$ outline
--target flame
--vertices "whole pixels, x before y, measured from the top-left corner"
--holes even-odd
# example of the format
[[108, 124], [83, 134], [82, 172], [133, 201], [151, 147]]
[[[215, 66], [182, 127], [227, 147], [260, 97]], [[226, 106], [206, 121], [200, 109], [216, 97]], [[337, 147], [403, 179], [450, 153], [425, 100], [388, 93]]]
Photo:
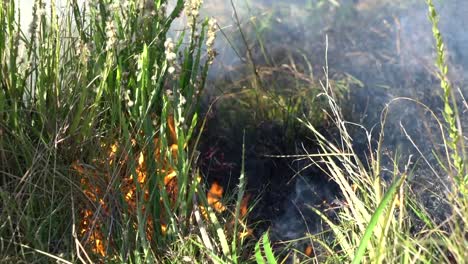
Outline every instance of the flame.
[[248, 207], [251, 196], [250, 192], [249, 194], [248, 192], [247, 194], [243, 196], [240, 207], [240, 213], [241, 219], [239, 220], [242, 226], [243, 226], [243, 230], [241, 232], [240, 230], [239, 237], [240, 239], [244, 239], [247, 237], [252, 235], [253, 234], [253, 230], [250, 228], [248, 228], [245, 222], [245, 218], [247, 215], [248, 211]]
[[240, 230], [238, 235], [240, 239], [244, 239], [252, 235], [253, 233], [252, 229], [250, 228], [245, 228], [245, 229], [241, 231]]
[[97, 221], [94, 221], [94, 212], [88, 209], [84, 209], [81, 214], [82, 220], [80, 224], [80, 237], [90, 236], [86, 241], [91, 244], [91, 248], [94, 253], [101, 256], [105, 256], [105, 247], [104, 243], [103, 234], [101, 231], [101, 227]]
[[311, 257], [314, 252], [312, 245], [307, 245], [306, 250], [305, 248], [304, 254], [309, 257]]
[[138, 159], [138, 164], [139, 166], [143, 166], [144, 160], [144, 155], [141, 151]]
[[[100, 147], [105, 150], [106, 154], [105, 158], [93, 160], [93, 166], [100, 169], [88, 169], [77, 161], [72, 163], [71, 168], [79, 175], [83, 194], [90, 203], [82, 203], [80, 211], [81, 218], [79, 232], [80, 237], [84, 239], [86, 244], [93, 253], [100, 256], [105, 257], [108, 246], [110, 242], [106, 240], [103, 234], [101, 223], [103, 217], [108, 217], [108, 207], [104, 198], [106, 190], [111, 183], [112, 175], [110, 168], [111, 165], [115, 164], [120, 147], [118, 142], [110, 144], [101, 143]], [[149, 199], [148, 177], [146, 166], [147, 158], [142, 150], [133, 158], [136, 163], [135, 174], [126, 175], [122, 175], [121, 185], [119, 190], [124, 196], [124, 200], [127, 204], [130, 215], [136, 215], [137, 209], [137, 192], [135, 180], [144, 188], [144, 199]], [[153, 140], [155, 148], [154, 151], [154, 157], [157, 163], [161, 164], [161, 168], [157, 173], [163, 176], [164, 187], [169, 195], [170, 201], [175, 204], [178, 192], [177, 173], [165, 158], [161, 158], [161, 151], [159, 147], [159, 140], [156, 136]], [[173, 116], [169, 116], [167, 122], [171, 144], [169, 149], [174, 161], [177, 162], [177, 155], [178, 151], [176, 130]], [[146, 235], [150, 241], [153, 233], [153, 219], [148, 218], [147, 222]], [[123, 167], [128, 167], [128, 162], [131, 157], [123, 153], [123, 157], [119, 160], [119, 165]], [[165, 223], [161, 223], [161, 227], [162, 235], [166, 235], [168, 228]], [[137, 148], [137, 141], [131, 138], [131, 144], [133, 148]], [[101, 210], [95, 210], [97, 204], [100, 206]], [[159, 220], [163, 220], [163, 215], [161, 215]], [[145, 211], [144, 206], [141, 210]], [[95, 203], [94, 207], [91, 203]], [[138, 225], [135, 221], [134, 225]]]
[[169, 129], [170, 135], [172, 142], [177, 143], [177, 136], [176, 132], [174, 119], [173, 115], [171, 115], [168, 117], [167, 124]]
[[251, 194], [249, 193], [243, 197], [241, 202], [240, 211], [242, 217], [246, 216], [248, 212], [248, 204], [251, 197]]
[[178, 150], [178, 146], [176, 144], [172, 144], [174, 145], [170, 145], [172, 146], [170, 147], [173, 159], [177, 159]]
[[[85, 241], [85, 245], [97, 256], [106, 257], [109, 244], [113, 242], [107, 240], [102, 229], [103, 217], [109, 217], [109, 212], [105, 197], [114, 176], [111, 169], [112, 164], [125, 168], [129, 168], [129, 161], [133, 160], [136, 164], [135, 170], [129, 175], [121, 175], [121, 185], [117, 191], [121, 192], [128, 209], [128, 214], [135, 217], [137, 213], [137, 195], [136, 182], [145, 190], [143, 199], [148, 200], [150, 196], [149, 192], [147, 168], [147, 158], [144, 151], [137, 152], [132, 158], [126, 151], [121, 150], [118, 142], [110, 144], [100, 144], [101, 148], [105, 150], [106, 155], [102, 160], [98, 159], [93, 160], [92, 164], [95, 169], [90, 169], [76, 161], [71, 164], [71, 168], [79, 175], [83, 194], [89, 202], [80, 205], [80, 218], [79, 236]], [[177, 164], [177, 156], [179, 149], [177, 142], [177, 135], [173, 116], [169, 116], [167, 122], [170, 146], [168, 150], [171, 155], [170, 163], [165, 156], [161, 155], [160, 141], [157, 137], [153, 138], [154, 148], [154, 158], [158, 165], [158, 175], [162, 175], [164, 185], [159, 188], [165, 188], [172, 206], [176, 204], [178, 189], [177, 172], [173, 166]], [[222, 202], [224, 188], [217, 182], [213, 182], [207, 193], [207, 203], [218, 213], [224, 212], [227, 208]], [[244, 228], [238, 233], [239, 237], [244, 238], [252, 234], [252, 230], [246, 227], [243, 220], [248, 212], [248, 205], [251, 195], [247, 194], [243, 197], [240, 207], [240, 219], [233, 219], [229, 224], [239, 221]], [[155, 230], [153, 224], [156, 219], [149, 217], [147, 220], [146, 235], [151, 242]], [[164, 209], [159, 218], [162, 235], [166, 235], [168, 231], [167, 223], [163, 223], [165, 210]], [[206, 207], [200, 206], [203, 215], [208, 219]], [[135, 139], [131, 139], [132, 148], [137, 148], [138, 144]], [[198, 176], [193, 180], [200, 183], [202, 179]], [[121, 155], [117, 161], [119, 150]], [[137, 221], [132, 224], [137, 227]], [[144, 205], [140, 210], [145, 211]]]
[[222, 203], [220, 200], [222, 198], [223, 192], [224, 190], [222, 186], [220, 185], [215, 181], [216, 182], [213, 182], [207, 194], [207, 198], [208, 204], [214, 208], [217, 212], [222, 212], [226, 210], [226, 208]]
[[164, 177], [164, 183], [166, 186], [170, 184], [170, 183], [177, 175], [176, 171], [172, 170]]

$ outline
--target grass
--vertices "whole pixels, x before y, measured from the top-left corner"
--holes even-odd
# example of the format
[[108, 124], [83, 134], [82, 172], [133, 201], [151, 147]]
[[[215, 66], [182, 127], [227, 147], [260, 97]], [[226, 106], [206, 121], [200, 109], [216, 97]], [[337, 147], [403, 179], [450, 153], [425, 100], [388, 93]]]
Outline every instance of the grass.
[[[214, 29], [210, 20], [199, 18], [197, 2], [178, 1], [173, 9], [167, 10], [165, 1], [156, 1], [149, 6], [140, 6], [138, 1], [127, 1], [124, 6], [100, 0], [81, 7], [76, 1], [68, 2], [63, 15], [59, 16], [56, 6], [47, 6], [41, 1], [36, 1], [33, 8], [33, 22], [28, 33], [21, 31], [14, 1], [1, 1], [0, 25], [7, 30], [2, 32], [0, 53], [2, 59], [0, 105], [2, 139], [1, 144], [2, 200], [1, 213], [2, 260], [22, 259], [32, 262], [46, 262], [50, 256], [37, 252], [51, 252], [71, 261], [83, 261], [151, 262], [182, 257], [179, 253], [193, 248], [185, 241], [183, 251], [175, 250], [192, 231], [193, 198], [203, 192], [193, 166], [193, 138], [198, 121], [197, 108], [209, 65], [213, 59], [212, 48]], [[169, 27], [185, 8], [189, 21], [184, 32], [174, 41], [169, 36]], [[208, 57], [203, 57], [205, 46], [208, 50]], [[25, 46], [21, 55], [19, 46]]]
[[[328, 140], [309, 122], [303, 121], [315, 135], [320, 146], [323, 158], [310, 158], [312, 163], [316, 164], [338, 184], [343, 197], [344, 206], [336, 212], [336, 219], [332, 219], [316, 209], [311, 207], [330, 226], [329, 231], [335, 239], [330, 242], [312, 235], [312, 239], [325, 249], [328, 253], [323, 262], [335, 262], [338, 258], [339, 262], [366, 263], [430, 263], [439, 261], [446, 263], [463, 263], [466, 258], [466, 231], [462, 231], [466, 225], [467, 215], [466, 193], [464, 183], [466, 156], [460, 124], [460, 118], [449, 80], [447, 76], [448, 68], [445, 58], [444, 44], [438, 26], [438, 17], [432, 1], [428, 1], [429, 18], [432, 23], [437, 55], [436, 65], [439, 71], [444, 104], [443, 120], [438, 120], [437, 114], [431, 113], [440, 125], [440, 132], [444, 139], [446, 154], [438, 159], [452, 183], [450, 191], [444, 199], [446, 204], [450, 204], [450, 213], [443, 222], [437, 222], [412, 192], [412, 177], [411, 160], [408, 160], [404, 171], [397, 170], [399, 160], [395, 158], [395, 169], [390, 183], [384, 180], [381, 159], [386, 118], [389, 110], [388, 105], [382, 115], [380, 136], [376, 150], [369, 149], [369, 170], [360, 158], [353, 146], [351, 137], [338, 105], [328, 92], [331, 88], [328, 82], [324, 84], [324, 93], [329, 99], [331, 112], [340, 135], [341, 141], [337, 144]], [[397, 103], [405, 98], [398, 98], [389, 104]], [[413, 100], [415, 104], [422, 104]], [[448, 130], [448, 138], [445, 136]]]
[[[313, 74], [311, 63], [301, 51], [287, 56], [294, 63], [288, 68], [277, 67], [283, 62], [270, 58], [268, 47], [262, 36], [272, 29], [271, 20], [242, 24], [235, 12], [238, 29], [247, 55], [250, 71], [239, 87], [247, 85], [249, 89], [226, 95], [236, 99], [228, 102], [221, 100], [220, 112], [238, 109], [234, 116], [225, 116], [225, 122], [243, 126], [242, 162], [238, 184], [231, 199], [217, 184], [206, 189], [205, 180], [197, 165], [197, 152], [207, 120], [200, 115], [202, 94], [208, 81], [207, 74], [215, 56], [214, 39], [218, 31], [215, 20], [199, 16], [201, 1], [179, 0], [172, 7], [166, 0], [144, 1], [128, 1], [92, 0], [85, 6], [69, 0], [61, 14], [57, 7], [37, 0], [32, 8], [33, 20], [28, 32], [22, 32], [15, 0], [0, 1], [0, 90], [0, 262], [11, 263], [186, 263], [283, 263], [293, 256], [305, 262], [344, 263], [407, 263], [424, 262], [462, 263], [468, 259], [466, 229], [468, 217], [466, 150], [459, 102], [450, 83], [443, 39], [438, 27], [438, 16], [431, 0], [427, 1], [437, 55], [436, 63], [444, 105], [442, 116], [432, 110], [431, 115], [439, 125], [445, 151], [432, 166], [444, 170], [450, 181], [449, 192], [442, 198], [449, 207], [448, 216], [442, 221], [437, 221], [413, 192], [413, 160], [394, 158], [395, 168], [389, 179], [385, 179], [382, 158], [385, 126], [391, 105], [405, 100], [427, 109], [421, 102], [401, 98], [390, 102], [381, 115], [381, 131], [375, 148], [370, 147], [365, 161], [356, 149], [340, 107], [345, 91], [357, 81], [349, 76], [341, 80], [331, 80], [327, 64], [323, 81], [319, 81]], [[267, 232], [255, 239], [247, 214], [256, 208], [248, 207], [245, 126], [264, 120], [280, 123], [290, 143], [303, 134], [314, 136], [318, 152], [303, 156], [338, 185], [341, 205], [331, 213], [310, 207], [323, 221], [323, 232], [305, 237], [311, 244], [304, 254], [291, 249], [283, 256]], [[249, 35], [254, 35], [266, 66], [257, 64], [248, 42]], [[338, 141], [327, 138], [319, 126], [325, 121], [336, 126]], [[184, 24], [181, 31], [172, 31], [171, 27], [180, 22]], [[291, 88], [282, 90], [281, 86], [292, 84]], [[305, 74], [300, 64], [310, 71]]]

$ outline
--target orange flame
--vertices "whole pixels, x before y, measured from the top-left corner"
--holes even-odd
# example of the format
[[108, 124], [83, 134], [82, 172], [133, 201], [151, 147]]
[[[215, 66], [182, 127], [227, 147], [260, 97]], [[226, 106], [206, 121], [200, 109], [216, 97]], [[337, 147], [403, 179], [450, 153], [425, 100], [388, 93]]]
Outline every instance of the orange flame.
[[251, 196], [250, 192], [249, 194], [248, 192], [242, 199], [240, 207], [240, 214], [241, 218], [240, 223], [244, 228], [245, 229], [240, 231], [239, 236], [242, 239], [247, 238], [245, 237], [251, 236], [253, 232], [252, 229], [247, 227], [245, 223], [245, 217], [247, 216], [248, 210], [248, 206]]
[[226, 210], [226, 208], [222, 203], [220, 200], [222, 198], [223, 192], [224, 190], [222, 186], [220, 185], [215, 181], [216, 182], [213, 182], [207, 194], [207, 198], [208, 204], [214, 208], [217, 212], [222, 212]]
[[[102, 143], [101, 148], [107, 149], [106, 157], [102, 160], [93, 160], [93, 166], [101, 169], [88, 169], [77, 161], [72, 163], [71, 168], [79, 175], [83, 193], [90, 203], [84, 203], [80, 208], [81, 219], [80, 223], [79, 234], [91, 251], [97, 255], [103, 257], [107, 256], [107, 250], [111, 241], [107, 241], [102, 230], [102, 217], [109, 217], [109, 211], [105, 199], [105, 194], [112, 181], [110, 166], [116, 165], [119, 151], [118, 142], [108, 145]], [[129, 159], [133, 159], [136, 163], [135, 174], [122, 175], [121, 184], [118, 191], [122, 193], [130, 215], [137, 216], [137, 183], [143, 188], [145, 201], [149, 199], [148, 175], [147, 173], [145, 152], [141, 151], [135, 156], [130, 158], [128, 154], [122, 153], [123, 157], [118, 160], [118, 166], [127, 167]], [[177, 171], [169, 163], [166, 157], [161, 158], [160, 140], [156, 136], [153, 140], [155, 146], [154, 157], [160, 168], [157, 173], [164, 176], [163, 182], [170, 201], [174, 206], [178, 193]], [[217, 182], [213, 182], [207, 194], [208, 204], [218, 213], [224, 212], [227, 208], [221, 201], [225, 189]], [[173, 116], [169, 116], [167, 121], [170, 143], [169, 151], [172, 155], [172, 162], [177, 162], [177, 156], [179, 149], [177, 143], [177, 135]], [[240, 215], [242, 219], [232, 219], [240, 222], [245, 228], [237, 234], [242, 238], [252, 234], [252, 230], [243, 223], [243, 218], [248, 214], [248, 205], [251, 195], [247, 194], [243, 198], [240, 207]], [[148, 239], [152, 240], [154, 218], [148, 218], [146, 232]], [[163, 235], [167, 234], [168, 227], [165, 223], [161, 223], [161, 230]], [[132, 147], [137, 149], [137, 143], [136, 139], [131, 139]], [[206, 209], [201, 207], [203, 215], [207, 218]], [[160, 221], [164, 219], [164, 209], [159, 217]], [[97, 207], [101, 208], [95, 211]]]
[[[81, 205], [80, 213], [81, 217], [79, 233], [80, 237], [85, 239], [85, 244], [87, 244], [92, 252], [100, 256], [105, 257], [109, 242], [104, 237], [101, 226], [101, 218], [108, 215], [108, 209], [106, 203], [103, 198], [105, 196], [102, 190], [106, 190], [111, 182], [111, 172], [109, 167], [115, 163], [119, 149], [118, 143], [109, 144], [101, 144], [101, 148], [107, 149], [106, 157], [101, 160], [93, 160], [93, 166], [97, 168], [105, 168], [103, 169], [88, 169], [76, 161], [72, 163], [71, 168], [79, 175], [83, 193], [88, 200], [92, 203], [98, 203], [94, 206], [87, 204]], [[148, 181], [146, 165], [146, 158], [143, 151], [133, 158], [137, 162], [135, 170], [136, 174], [122, 175], [122, 184], [119, 191], [124, 194], [124, 199], [128, 206], [130, 215], [136, 215], [137, 207], [137, 197], [136, 180], [144, 189], [144, 199], [149, 199], [149, 190], [145, 185]], [[170, 166], [165, 158], [161, 159], [161, 152], [159, 146], [159, 140], [155, 137], [153, 141], [155, 146], [154, 155], [157, 163], [162, 165], [158, 173], [165, 175], [163, 181], [170, 200], [174, 203], [176, 199], [178, 191], [177, 178], [177, 172]], [[173, 116], [169, 116], [167, 120], [168, 129], [171, 142], [177, 143], [177, 137], [174, 120]], [[147, 222], [147, 235], [150, 240], [153, 232], [153, 219], [149, 218]], [[170, 147], [173, 160], [177, 161], [178, 146], [173, 143]], [[119, 165], [126, 168], [129, 157], [125, 156], [119, 160]], [[164, 236], [167, 231], [167, 225], [161, 222], [161, 231]], [[132, 147], [137, 147], [137, 140], [131, 139]], [[95, 209], [97, 204], [101, 207], [98, 214]], [[146, 210], [143, 206], [142, 211]], [[100, 189], [98, 186], [104, 186]]]
[[246, 216], [248, 212], [248, 204], [251, 197], [251, 194], [249, 193], [243, 197], [241, 202], [240, 211], [242, 217]]
[[171, 139], [173, 143], [177, 143], [177, 136], [175, 126], [174, 118], [171, 114], [168, 118], [167, 123], [169, 130]]
[[313, 249], [314, 248], [310, 245], [308, 245], [305, 250], [304, 252], [306, 256], [311, 257], [314, 252]]

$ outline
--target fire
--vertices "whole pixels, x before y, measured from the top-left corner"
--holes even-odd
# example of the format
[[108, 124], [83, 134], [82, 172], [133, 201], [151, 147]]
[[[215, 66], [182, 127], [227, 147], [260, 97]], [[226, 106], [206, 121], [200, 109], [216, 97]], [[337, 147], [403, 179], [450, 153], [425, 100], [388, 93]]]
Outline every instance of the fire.
[[[108, 188], [111, 184], [111, 173], [110, 166], [115, 164], [120, 147], [117, 142], [109, 145], [105, 144], [101, 144], [101, 148], [105, 150], [106, 156], [101, 160], [93, 160], [93, 167], [101, 169], [88, 169], [77, 161], [72, 163], [71, 168], [79, 175], [83, 194], [91, 202], [81, 204], [80, 214], [81, 218], [80, 222], [79, 235], [92, 252], [102, 257], [107, 255], [106, 250], [111, 242], [106, 240], [102, 228], [101, 222], [102, 217], [109, 217], [109, 211], [104, 197]], [[136, 216], [137, 208], [137, 194], [136, 181], [144, 190], [144, 199], [149, 199], [148, 177], [146, 166], [147, 158], [142, 150], [134, 159], [136, 164], [135, 175], [121, 175], [121, 184], [118, 191], [122, 192], [124, 200], [127, 204], [130, 215]], [[158, 145], [159, 141], [156, 137], [153, 139], [155, 147], [154, 154], [157, 164], [161, 164], [161, 168], [157, 173], [163, 175], [163, 181], [167, 192], [171, 201], [175, 201], [177, 196], [177, 173], [165, 158], [161, 158], [161, 152]], [[178, 150], [176, 132], [173, 117], [168, 117], [168, 124], [170, 140], [175, 144], [169, 145], [173, 160], [177, 160], [177, 154]], [[148, 218], [147, 223], [146, 234], [151, 241], [153, 232], [153, 219]], [[129, 166], [129, 157], [125, 156], [119, 160], [119, 165], [124, 168]], [[161, 223], [161, 230], [163, 235], [165, 235], [168, 227], [165, 223]], [[135, 139], [131, 139], [132, 147], [136, 147], [137, 143]], [[144, 206], [141, 210], [145, 211]]]
[[307, 246], [304, 252], [306, 256], [311, 257], [313, 255], [314, 251], [312, 246], [311, 245], [307, 245]]
[[[236, 219], [234, 214], [232, 213], [233, 219], [226, 224], [225, 229], [231, 230], [234, 225], [235, 221], [236, 221], [243, 227], [238, 233], [239, 238], [243, 239], [253, 234], [252, 230], [246, 226], [244, 218], [245, 218], [248, 212], [248, 207], [249, 201], [251, 197], [251, 194], [246, 194], [242, 199], [240, 206], [240, 218]], [[216, 212], [220, 213], [226, 211], [226, 207], [221, 201], [224, 191], [224, 189], [218, 182], [214, 181], [211, 185], [210, 189], [207, 193], [207, 199], [208, 203]], [[201, 208], [202, 213], [207, 220], [208, 218], [207, 212], [203, 206]]]
[[251, 196], [250, 192], [249, 194], [245, 195], [242, 200], [241, 202], [240, 211], [242, 217], [245, 217], [247, 215], [248, 211], [248, 204], [251, 197]]
[[176, 143], [177, 141], [177, 135], [175, 127], [174, 117], [169, 115], [167, 124], [169, 129], [170, 135], [172, 142]]
[[244, 220], [243, 219], [247, 216], [248, 210], [248, 205], [252, 194], [248, 193], [242, 199], [240, 207], [240, 214], [241, 218], [240, 223], [243, 227], [243, 230], [239, 232], [239, 238], [243, 239], [247, 237], [252, 235], [253, 232], [252, 229], [247, 227]]
[[[79, 235], [89, 249], [98, 256], [107, 257], [107, 251], [112, 242], [105, 234], [102, 226], [103, 219], [110, 217], [109, 208], [112, 208], [107, 203], [109, 197], [108, 192], [121, 192], [129, 215], [136, 219], [137, 212], [137, 198], [138, 192], [136, 186], [139, 185], [143, 191], [143, 199], [148, 200], [150, 196], [148, 183], [147, 164], [148, 159], [142, 149], [133, 157], [131, 157], [115, 142], [111, 144], [101, 144], [101, 148], [105, 151], [105, 157], [101, 160], [97, 159], [92, 162], [93, 167], [88, 168], [77, 161], [70, 166], [79, 175], [83, 194], [89, 202], [83, 202], [80, 206], [80, 214]], [[158, 165], [157, 173], [163, 177], [164, 188], [168, 195], [172, 206], [174, 206], [178, 193], [177, 170], [172, 166], [176, 165], [179, 148], [177, 144], [177, 135], [173, 117], [168, 117], [168, 137], [170, 144], [168, 150], [172, 155], [171, 161], [164, 157], [160, 148], [160, 141], [156, 136], [153, 140], [155, 148], [153, 154], [154, 158]], [[213, 182], [207, 193], [207, 203], [218, 213], [225, 212], [227, 208], [222, 202], [224, 188], [217, 182]], [[240, 219], [234, 219], [227, 224], [231, 226], [234, 221], [239, 221], [244, 228], [237, 235], [242, 238], [251, 235], [252, 230], [246, 227], [243, 221], [248, 212], [248, 205], [250, 198], [250, 193], [242, 198], [240, 209]], [[132, 159], [135, 163], [135, 170], [130, 172], [129, 175], [125, 174], [126, 169], [122, 169], [120, 184], [117, 190], [109, 190], [115, 176], [112, 172], [111, 167], [117, 165], [121, 168], [130, 168]], [[151, 242], [154, 229], [153, 224], [155, 220], [149, 217], [146, 222], [146, 235]], [[164, 223], [164, 209], [159, 219], [162, 235], [166, 235], [168, 231], [167, 223]], [[131, 139], [132, 148], [138, 148], [136, 139]], [[203, 215], [208, 219], [206, 210], [201, 206]], [[143, 205], [141, 209], [144, 213], [146, 209]], [[135, 219], [133, 226], [138, 225]], [[197, 177], [198, 183], [202, 180]]]
[[207, 198], [208, 204], [214, 208], [217, 212], [222, 212], [226, 210], [226, 208], [220, 200], [221, 200], [224, 191], [223, 187], [216, 182], [213, 182], [210, 189], [207, 194]]

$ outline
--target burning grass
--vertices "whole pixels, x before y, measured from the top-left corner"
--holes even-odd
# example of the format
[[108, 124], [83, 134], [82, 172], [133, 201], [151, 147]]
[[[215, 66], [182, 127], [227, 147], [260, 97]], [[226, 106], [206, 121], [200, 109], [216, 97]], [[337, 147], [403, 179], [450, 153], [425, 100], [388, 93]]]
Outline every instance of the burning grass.
[[[9, 177], [2, 178], [2, 195], [7, 204], [2, 204], [1, 218], [11, 224], [1, 226], [2, 241], [8, 242], [1, 250], [6, 256], [17, 255], [25, 259], [33, 259], [32, 254], [45, 262], [51, 255], [38, 252], [52, 252], [63, 255], [62, 259], [71, 259], [83, 262], [102, 261], [138, 261], [142, 258], [149, 262], [181, 258], [180, 254], [171, 255], [178, 247], [193, 248], [193, 241], [185, 238], [197, 236], [192, 217], [195, 200], [205, 196], [195, 165], [192, 138], [197, 129], [197, 109], [209, 66], [214, 58], [213, 42], [215, 34], [214, 20], [202, 18], [199, 14], [200, 1], [178, 1], [174, 7], [162, 0], [148, 4], [144, 1], [90, 1], [82, 5], [76, 1], [67, 3], [61, 16], [54, 2], [50, 7], [44, 1], [35, 1], [30, 33], [22, 32], [14, 1], [0, 1], [0, 24], [3, 29], [0, 34], [0, 56], [2, 60], [0, 71], [1, 171]], [[182, 15], [188, 19], [179, 24], [183, 33], [169, 38], [169, 27]], [[23, 245], [38, 250], [25, 253]], [[5, 199], [15, 193], [17, 200]], [[24, 213], [30, 215], [27, 221], [22, 221]], [[40, 230], [34, 236], [30, 230]]]
[[[103, 257], [108, 255], [106, 252], [112, 242], [106, 240], [101, 226], [110, 216], [109, 206], [104, 200], [118, 199], [116, 197], [108, 197], [116, 192], [123, 195], [125, 212], [132, 221], [131, 225], [135, 227], [139, 225], [137, 218], [138, 210], [145, 214], [145, 205], [138, 209], [138, 204], [142, 203], [139, 199], [143, 200], [143, 204], [147, 204], [149, 199], [151, 187], [149, 183], [148, 171], [146, 165], [146, 159], [143, 151], [137, 152], [138, 154], [134, 157], [124, 157], [119, 160], [119, 154], [125, 153], [125, 149], [116, 142], [109, 146], [102, 143], [101, 147], [107, 155], [94, 162], [87, 167], [99, 168], [103, 169], [86, 169], [85, 166], [76, 161], [72, 165], [73, 170], [77, 173], [80, 178], [80, 182], [85, 198], [80, 210], [81, 218], [79, 226], [79, 236], [83, 240], [85, 245], [88, 245], [92, 252]], [[162, 175], [165, 190], [169, 197], [170, 205], [172, 210], [178, 195], [177, 190], [178, 186], [176, 172], [166, 159], [161, 159], [161, 153], [157, 138], [152, 139], [156, 147], [154, 151], [155, 162], [160, 165], [160, 169], [156, 171], [157, 175]], [[153, 227], [154, 221], [151, 216], [146, 219], [145, 234], [150, 242], [153, 240], [152, 236], [154, 233]], [[166, 218], [162, 215], [157, 219], [164, 237], [166, 235], [167, 227]], [[167, 122], [170, 130], [172, 141], [177, 142], [174, 127], [174, 122], [171, 116]], [[109, 190], [113, 185], [111, 180], [118, 176], [120, 183], [120, 188], [117, 190]], [[177, 161], [177, 145], [171, 144], [170, 151]], [[134, 173], [129, 172], [130, 163], [129, 159], [133, 159], [136, 166]], [[112, 174], [112, 165], [118, 163], [118, 174]], [[132, 148], [137, 149], [136, 141], [132, 139]], [[160, 207], [165, 206], [161, 196], [160, 201]], [[143, 198], [139, 197], [139, 193]]]
[[[106, 235], [103, 223], [108, 223], [111, 216], [109, 202], [123, 197], [123, 203], [118, 210], [123, 212], [129, 219], [127, 223], [137, 229], [143, 224], [139, 222], [138, 214], [148, 214], [146, 207], [150, 204], [150, 191], [155, 188], [151, 186], [147, 165], [148, 161], [144, 154], [145, 150], [138, 146], [135, 139], [131, 139], [132, 152], [127, 150], [116, 142], [110, 144], [102, 143], [100, 147], [104, 151], [99, 151], [103, 156], [86, 165], [76, 161], [71, 166], [79, 178], [84, 197], [79, 205], [80, 211], [79, 230], [78, 235], [84, 246], [96, 255], [101, 257], [101, 261], [114, 258], [112, 249], [115, 245], [111, 236]], [[169, 203], [165, 204], [162, 196], [159, 200], [160, 208], [167, 206], [169, 211], [174, 211], [177, 201], [179, 185], [176, 172], [177, 162], [178, 143], [173, 116], [169, 116], [167, 123], [169, 134], [169, 156], [161, 155], [160, 140], [156, 136], [153, 140], [154, 151], [153, 156], [158, 168], [156, 172], [157, 177], [162, 177], [162, 185], [156, 184], [159, 193], [166, 193]], [[145, 219], [146, 225], [143, 229], [149, 242], [159, 240], [153, 237], [155, 233], [153, 224], [159, 223], [162, 236], [166, 236], [169, 224], [167, 216], [164, 210], [158, 215], [151, 214]], [[242, 199], [240, 206], [240, 219], [236, 219], [231, 216], [224, 226], [225, 232], [231, 232], [236, 221], [244, 226], [243, 230], [238, 233], [240, 240], [252, 235], [252, 230], [243, 222], [247, 214], [250, 197], [248, 193]], [[213, 182], [206, 194], [207, 205], [211, 207], [218, 214], [225, 212], [227, 208], [223, 201], [224, 188], [216, 182]], [[209, 213], [204, 204], [199, 204], [205, 220], [209, 220]], [[115, 181], [119, 182], [119, 189], [112, 189]], [[133, 173], [130, 169], [132, 162], [137, 165]], [[124, 153], [129, 152], [137, 153], [132, 157]], [[201, 178], [197, 178], [196, 182], [201, 182]]]
[[[466, 195], [466, 154], [461, 114], [447, 72], [446, 56], [435, 10], [429, 0], [431, 20], [438, 53], [437, 68], [443, 94], [443, 115], [429, 111], [439, 125], [446, 156], [429, 165], [447, 173], [451, 184], [442, 200], [451, 207], [443, 222], [435, 220], [413, 193], [411, 161], [401, 170], [398, 165], [390, 175], [382, 166], [384, 119], [377, 148], [370, 148], [365, 161], [357, 150], [338, 103], [345, 99], [346, 88], [363, 85], [349, 74], [336, 80], [329, 80], [328, 63], [323, 81], [315, 77], [312, 63], [302, 52], [278, 52], [281, 58], [269, 58], [260, 36], [272, 25], [280, 26], [281, 20], [260, 25], [252, 20], [254, 34], [259, 38], [257, 47], [248, 44], [240, 20], [236, 21], [245, 44], [250, 72], [238, 85], [241, 92], [227, 95], [237, 98], [232, 108], [221, 106], [219, 112], [235, 116], [224, 116], [217, 130], [227, 135], [231, 129], [237, 129], [237, 138], [226, 138], [231, 147], [243, 152], [238, 185], [234, 187], [204, 176], [200, 170], [197, 150], [200, 140], [211, 152], [199, 155], [213, 161], [218, 145], [203, 133], [207, 121], [199, 122], [200, 100], [214, 56], [216, 20], [202, 18], [199, 11], [201, 0], [178, 0], [173, 6], [167, 1], [127, 1], [93, 0], [84, 5], [70, 1], [61, 17], [54, 4], [46, 6], [42, 0], [35, 1], [30, 33], [22, 32], [14, 0], [0, 1], [0, 85], [0, 262], [47, 262], [180, 263], [184, 262], [207, 263], [277, 263], [278, 259], [299, 259], [312, 262], [349, 262], [404, 263], [437, 261], [459, 263], [467, 259], [465, 226], [468, 222]], [[246, 163], [257, 163], [245, 150], [261, 151], [265, 157], [281, 148], [273, 143], [261, 149], [246, 145], [244, 126], [252, 125], [257, 139], [269, 141], [260, 125], [271, 132], [277, 128], [270, 123], [280, 124], [278, 137], [290, 147], [294, 145], [298, 131], [315, 136], [315, 152], [291, 156], [304, 160], [336, 183], [340, 192], [334, 201], [307, 207], [323, 223], [319, 234], [312, 232], [283, 247], [266, 232], [259, 235], [249, 222], [258, 192], [248, 190], [247, 179], [267, 180], [259, 172], [246, 169]], [[331, 141], [319, 127], [324, 122], [335, 126], [338, 137]], [[216, 160], [216, 169], [221, 176], [234, 166], [222, 159]], [[264, 65], [258, 65], [251, 47], [259, 48]], [[353, 9], [338, 9], [337, 1], [332, 1], [333, 10], [346, 11], [343, 17], [351, 16]], [[305, 196], [315, 191], [302, 186], [298, 195]], [[360, 10], [372, 10], [373, 6], [357, 5]], [[170, 31], [177, 22], [182, 29]], [[281, 90], [292, 83], [297, 84], [294, 88]], [[371, 56], [370, 61], [388, 56]], [[274, 190], [286, 189], [281, 185]], [[309, 120], [297, 118], [305, 115]]]

